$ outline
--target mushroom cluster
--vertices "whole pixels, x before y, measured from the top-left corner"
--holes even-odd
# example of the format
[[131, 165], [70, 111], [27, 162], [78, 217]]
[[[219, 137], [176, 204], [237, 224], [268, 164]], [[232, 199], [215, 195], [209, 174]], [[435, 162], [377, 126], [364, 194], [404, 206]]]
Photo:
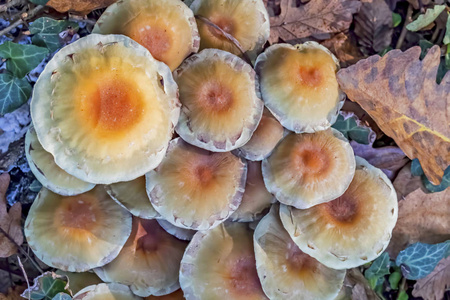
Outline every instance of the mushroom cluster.
[[[31, 169], [43, 186], [32, 206], [25, 225], [25, 235], [36, 256], [48, 265], [74, 277], [89, 274], [85, 285], [76, 279], [76, 299], [334, 299], [342, 287], [346, 269], [360, 266], [378, 257], [388, 245], [397, 217], [397, 199], [393, 186], [383, 172], [355, 155], [346, 138], [332, 127], [346, 96], [340, 91], [336, 78], [339, 63], [331, 52], [313, 41], [299, 45], [275, 44], [262, 51], [269, 36], [269, 18], [262, 0], [194, 0], [189, 8], [180, 0], [121, 0], [107, 8], [96, 24], [93, 33], [61, 49], [50, 61], [36, 83], [31, 103], [32, 124], [26, 137], [26, 153]], [[256, 59], [254, 68], [249, 58]]]

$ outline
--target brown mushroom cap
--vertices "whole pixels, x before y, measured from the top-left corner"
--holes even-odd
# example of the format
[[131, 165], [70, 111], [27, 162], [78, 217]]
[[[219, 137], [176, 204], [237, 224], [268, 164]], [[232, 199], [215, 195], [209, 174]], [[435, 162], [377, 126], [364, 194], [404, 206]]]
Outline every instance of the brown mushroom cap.
[[335, 270], [327, 267], [299, 249], [284, 228], [279, 217], [279, 205], [273, 205], [271, 211], [261, 220], [256, 228], [254, 235], [254, 241], [257, 271], [264, 291], [270, 299], [294, 299], [299, 300], [334, 299], [343, 285], [343, 281], [346, 273], [345, 270]]
[[158, 222], [161, 227], [168, 233], [172, 235], [181, 240], [188, 241], [190, 241], [196, 232], [196, 230], [194, 230], [178, 227], [167, 221], [162, 219], [157, 219]]
[[88, 286], [75, 294], [73, 300], [140, 300], [143, 298], [134, 295], [128, 287], [124, 285], [115, 283], [106, 284], [102, 282], [101, 284]]
[[180, 275], [180, 284], [185, 296], [186, 300], [213, 299], [228, 299], [241, 300], [268, 299], [263, 292], [256, 270], [254, 249], [253, 248], [253, 231], [249, 229], [246, 223], [227, 222], [213, 229], [206, 231], [200, 231], [195, 234], [193, 239], [188, 246], [181, 262]]
[[244, 145], [238, 149], [234, 150], [237, 155], [251, 161], [260, 161], [269, 156], [279, 141], [283, 138], [284, 134], [284, 129], [282, 125], [274, 118], [270, 111], [264, 108], [263, 114], [258, 126], [254, 132], [250, 140]]
[[356, 157], [357, 166], [354, 178], [350, 185], [343, 195], [332, 201], [303, 210], [296, 209], [288, 206], [282, 205], [280, 209], [280, 216], [283, 224], [293, 240], [301, 250], [315, 258], [323, 264], [331, 268], [338, 269], [353, 268], [364, 264], [378, 257], [385, 249], [389, 242], [397, 219], [398, 211], [397, 197], [394, 188], [385, 174], [379, 169], [374, 167], [362, 158]]
[[60, 195], [71, 196], [86, 192], [94, 188], [95, 184], [85, 182], [69, 174], [62, 169], [55, 163], [54, 158], [50, 153], [44, 150], [38, 139], [33, 126], [30, 126], [25, 137], [25, 152], [30, 169], [41, 184], [48, 189]]
[[241, 203], [236, 211], [230, 216], [230, 220], [244, 222], [252, 222], [261, 218], [265, 212], [269, 209], [270, 205], [276, 201], [273, 195], [266, 189], [262, 175], [261, 162], [257, 161], [247, 161], [247, 177], [245, 189]]
[[121, 181], [128, 181], [143, 175], [158, 165], [163, 157], [179, 115], [179, 103], [177, 97], [177, 86], [172, 77], [170, 70], [165, 64], [155, 60], [145, 48], [126, 36], [90, 34], [63, 48], [51, 59], [40, 76], [34, 88], [31, 104], [31, 114], [37, 135], [44, 149], [54, 156], [56, 164], [70, 174], [86, 182], [106, 184]]
[[73, 294], [77, 293], [81, 290], [88, 286], [93, 285], [99, 284], [103, 282], [95, 273], [91, 272], [84, 272], [80, 273], [72, 272], [67, 272], [59, 270], [56, 270], [55, 273], [59, 275], [67, 276], [69, 280], [69, 287]]
[[108, 7], [98, 20], [93, 30], [93, 33], [107, 34], [123, 34], [131, 38], [148, 49], [154, 58], [167, 64], [172, 71], [181, 64], [186, 57], [193, 52], [197, 52], [200, 44], [200, 39], [195, 19], [191, 10], [180, 0], [122, 0]]
[[76, 196], [65, 197], [54, 193], [44, 188], [40, 191], [31, 207], [25, 223], [25, 235], [29, 245], [37, 257], [49, 266], [72, 272], [81, 272], [107, 264], [117, 256], [131, 233], [131, 215], [124, 209], [113, 201], [101, 186], [96, 186], [93, 190]]
[[[243, 51], [259, 51], [269, 38], [270, 32], [269, 16], [262, 0], [194, 0], [190, 7], [196, 15], [206, 18], [218, 26], [225, 32], [233, 36], [240, 44]], [[238, 48], [223, 36], [220, 31], [199, 20], [198, 25], [199, 32], [201, 37], [200, 44], [200, 49], [211, 48], [215, 48], [227, 51], [237, 55], [241, 54]]]
[[179, 68], [174, 71], [174, 78], [179, 86], [180, 100], [182, 104], [180, 119], [175, 131], [187, 142], [201, 148], [216, 152], [226, 152], [240, 147], [247, 143], [257, 127], [262, 115], [264, 105], [259, 96], [259, 90], [255, 73], [251, 66], [235, 55], [217, 49], [207, 49], [191, 56], [183, 62]]
[[320, 132], [297, 134], [292, 133], [286, 136], [277, 146], [269, 157], [262, 162], [263, 177], [267, 188], [281, 203], [303, 209], [335, 199], [343, 194], [352, 180], [355, 170], [355, 160], [352, 148], [343, 135], [337, 130], [331, 128]]
[[134, 294], [144, 297], [151, 295], [163, 295], [171, 293], [179, 288], [178, 276], [179, 272], [180, 262], [187, 244], [187, 243], [179, 240], [162, 229], [156, 220], [150, 220], [134, 218], [132, 232], [127, 242], [117, 257], [110, 263], [100, 268], [94, 270], [99, 277], [106, 282], [117, 282], [129, 285]]
[[245, 162], [228, 152], [222, 153], [214, 153], [189, 145], [180, 138], [171, 140], [166, 156], [160, 165], [155, 169], [146, 174], [147, 191], [154, 207], [166, 220], [179, 227], [198, 230], [205, 230], [216, 226], [227, 219], [231, 213], [235, 211], [241, 202], [245, 184], [247, 168]]
[[339, 110], [342, 106], [345, 96], [339, 89], [336, 77], [336, 73], [339, 67], [339, 62], [328, 49], [315, 42], [307, 42], [300, 45], [293, 46], [289, 44], [276, 44], [271, 46], [258, 56], [255, 68], [259, 76], [262, 97], [266, 106], [280, 122], [284, 127], [297, 133], [321, 131], [328, 128], [336, 121]]
[[112, 199], [129, 211], [135, 216], [146, 219], [151, 219], [156, 218], [160, 216], [153, 207], [147, 194], [146, 189], [145, 176], [141, 176], [131, 181], [114, 183], [109, 185], [105, 185], [105, 189]]

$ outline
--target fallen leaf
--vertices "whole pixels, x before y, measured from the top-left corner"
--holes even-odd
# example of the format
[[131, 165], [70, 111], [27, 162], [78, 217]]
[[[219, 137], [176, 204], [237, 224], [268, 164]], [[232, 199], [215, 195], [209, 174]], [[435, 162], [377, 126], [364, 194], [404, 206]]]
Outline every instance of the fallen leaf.
[[368, 49], [368, 52], [379, 52], [386, 48], [391, 44], [393, 31], [393, 25], [392, 12], [384, 0], [365, 0], [362, 4], [359, 12], [355, 17], [355, 35], [359, 38], [358, 40], [359, 44]]
[[417, 45], [404, 52], [397, 50], [390, 51], [383, 57], [374, 55], [338, 72], [337, 76], [340, 86], [350, 99], [359, 103], [366, 112], [374, 119], [385, 134], [391, 137], [410, 159], [418, 158], [429, 180], [434, 184], [439, 184], [446, 169], [450, 162], [450, 74], [445, 75], [440, 84], [436, 84], [436, 76], [440, 60], [440, 48], [436, 46], [432, 47], [422, 61], [419, 60], [421, 49]]
[[411, 162], [407, 163], [398, 173], [393, 183], [395, 189], [397, 193], [397, 197], [399, 201], [404, 199], [408, 195], [412, 192], [420, 188], [424, 191], [424, 187], [421, 179], [419, 176], [414, 176], [411, 172]]
[[450, 256], [441, 260], [434, 270], [426, 277], [418, 280], [415, 284], [412, 293], [414, 297], [421, 297], [427, 300], [439, 300], [444, 299], [444, 294], [446, 290], [450, 288]]
[[356, 45], [356, 43], [352, 42], [350, 38], [344, 33], [339, 33], [330, 39], [323, 41], [321, 44], [330, 50], [338, 59], [342, 68], [351, 65], [364, 58], [364, 57], [360, 50]]
[[352, 292], [352, 296], [351, 296], [353, 300], [378, 300], [380, 299], [376, 294], [371, 288], [367, 280], [358, 268], [348, 269], [346, 276], [344, 280], [344, 286], [350, 287]]
[[421, 189], [417, 189], [406, 196], [403, 200], [399, 199], [398, 218], [397, 223], [393, 231], [391, 241], [387, 249], [392, 257], [396, 257], [399, 252], [404, 249], [410, 244], [418, 242], [433, 244], [442, 242], [450, 239], [450, 223], [449, 219], [450, 213], [450, 189], [437, 193], [425, 194]]
[[392, 180], [394, 179], [398, 171], [409, 162], [409, 160], [400, 148], [393, 146], [389, 146], [374, 148], [372, 144], [365, 145], [352, 141], [350, 143], [353, 149], [355, 155], [362, 157], [366, 160], [372, 165], [380, 169]]
[[60, 12], [68, 12], [78, 13], [83, 15], [87, 14], [93, 10], [106, 7], [112, 4], [118, 0], [50, 0], [46, 5], [51, 7]]
[[[415, 8], [413, 9], [418, 9], [424, 6], [426, 6], [432, 4], [432, 3], [437, 4], [442, 4], [446, 1], [444, 0], [406, 0]], [[420, 3], [421, 5], [418, 4]]]
[[278, 42], [279, 38], [286, 41], [307, 37], [313, 35], [328, 33], [336, 33], [348, 29], [352, 21], [353, 14], [358, 12], [361, 4], [359, 0], [315, 0], [311, 1], [306, 4], [297, 6], [296, 0], [281, 0], [280, 6], [281, 10], [280, 16], [270, 17], [271, 31], [269, 42], [272, 44]]
[[[23, 235], [21, 225], [21, 203], [19, 202], [15, 203], [10, 209], [9, 212], [7, 211], [6, 200], [6, 192], [10, 181], [10, 177], [8, 173], [4, 173], [0, 175], [0, 228], [4, 231], [14, 240], [16, 244], [20, 246], [23, 242]], [[1, 231], [0, 233], [0, 257], [8, 257], [18, 252], [17, 246], [10, 241]]]
[[23, 300], [25, 299], [20, 296], [22, 292], [26, 289], [26, 286], [15, 286], [12, 288], [10, 287], [6, 295], [1, 293], [0, 294], [0, 300]]

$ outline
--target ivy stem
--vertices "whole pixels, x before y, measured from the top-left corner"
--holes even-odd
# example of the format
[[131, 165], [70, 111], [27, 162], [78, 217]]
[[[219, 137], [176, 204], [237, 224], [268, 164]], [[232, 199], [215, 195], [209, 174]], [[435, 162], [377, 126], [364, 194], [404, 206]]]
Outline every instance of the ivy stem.
[[405, 19], [405, 20], [400, 36], [398, 40], [395, 48], [398, 49], [400, 49], [406, 36], [407, 30], [406, 26], [411, 22], [411, 19], [413, 11], [411, 4], [409, 4], [408, 7], [407, 13]]

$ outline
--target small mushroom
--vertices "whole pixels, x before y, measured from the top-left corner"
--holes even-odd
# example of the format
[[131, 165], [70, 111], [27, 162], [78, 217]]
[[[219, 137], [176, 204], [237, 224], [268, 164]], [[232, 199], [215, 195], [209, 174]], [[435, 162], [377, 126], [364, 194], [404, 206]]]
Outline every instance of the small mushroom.
[[69, 287], [73, 294], [77, 293], [84, 288], [88, 286], [93, 285], [99, 284], [103, 282], [95, 273], [91, 272], [84, 272], [80, 273], [72, 272], [67, 272], [59, 270], [56, 270], [55, 274], [65, 276], [69, 279], [68, 283]]
[[187, 142], [201, 148], [216, 152], [226, 152], [240, 147], [249, 141], [261, 118], [264, 105], [259, 96], [259, 90], [255, 73], [251, 66], [235, 55], [217, 49], [207, 49], [191, 56], [184, 61], [179, 68], [174, 71], [174, 78], [179, 87], [180, 99], [182, 105], [180, 118], [175, 131]]
[[[224, 32], [230, 35], [237, 40], [244, 51], [258, 52], [267, 41], [270, 34], [269, 16], [262, 0], [243, 0], [239, 1], [233, 0], [195, 0], [190, 7], [193, 11], [195, 15], [205, 18], [217, 26]], [[201, 37], [200, 44], [200, 49], [211, 48], [215, 48], [227, 51], [237, 55], [241, 54], [240, 50], [230, 40], [226, 38], [222, 32], [201, 19], [197, 21], [199, 32]]]
[[256, 228], [254, 235], [254, 243], [257, 271], [264, 291], [269, 298], [273, 300], [294, 299], [298, 300], [335, 299], [343, 285], [344, 278], [346, 273], [345, 270], [335, 270], [327, 267], [299, 249], [284, 228], [279, 217], [279, 205], [273, 205], [270, 212], [261, 220]]
[[195, 230], [187, 229], [179, 227], [178, 227], [167, 221], [162, 219], [157, 219], [158, 222], [161, 227], [168, 233], [172, 235], [181, 240], [188, 241], [190, 241], [196, 232]]
[[249, 229], [246, 223], [228, 222], [210, 230], [197, 232], [188, 246], [181, 262], [180, 275], [180, 284], [185, 296], [186, 300], [215, 299], [222, 299], [245, 300], [268, 299], [264, 293], [261, 286], [256, 269], [255, 256], [253, 245], [253, 231]]
[[280, 208], [280, 216], [283, 224], [293, 240], [302, 251], [310, 255], [326, 266], [336, 269], [353, 268], [367, 263], [377, 258], [386, 248], [390, 240], [392, 232], [397, 220], [398, 208], [396, 192], [386, 175], [379, 169], [374, 167], [362, 158], [356, 157], [356, 171], [352, 182], [344, 194], [335, 200], [302, 210], [283, 205]]
[[257, 161], [247, 161], [247, 177], [245, 189], [241, 203], [236, 211], [230, 216], [230, 220], [242, 222], [252, 222], [261, 218], [268, 210], [272, 202], [273, 203], [277, 201], [272, 194], [265, 188], [261, 167], [261, 162]]
[[56, 164], [68, 173], [84, 181], [102, 184], [133, 180], [157, 166], [163, 158], [179, 114], [179, 103], [177, 97], [177, 86], [172, 77], [170, 70], [165, 64], [155, 60], [145, 48], [126, 36], [90, 34], [63, 48], [49, 61], [34, 87], [31, 103], [31, 114], [36, 133], [43, 148], [54, 156]]
[[185, 299], [183, 293], [184, 292], [180, 289], [178, 289], [178, 290], [170, 294], [162, 296], [150, 296], [143, 299], [145, 300], [183, 300]]
[[214, 153], [198, 148], [186, 143], [180, 137], [171, 141], [165, 158], [157, 168], [146, 174], [147, 192], [154, 207], [166, 220], [178, 227], [197, 230], [204, 230], [212, 228], [224, 221], [235, 211], [241, 202], [245, 185], [247, 168], [245, 162], [229, 152], [223, 153]]
[[105, 189], [112, 199], [129, 211], [135, 216], [146, 219], [151, 219], [156, 218], [160, 216], [153, 207], [147, 194], [146, 189], [145, 176], [141, 176], [131, 181], [114, 183], [109, 185], [105, 185]]
[[355, 172], [355, 160], [352, 148], [343, 135], [333, 128], [314, 133], [289, 134], [280, 142], [272, 153], [262, 164], [262, 170], [265, 184], [268, 190], [282, 203], [303, 209], [335, 199], [343, 194], [352, 180]]
[[97, 275], [105, 282], [116, 282], [129, 285], [134, 294], [144, 297], [151, 295], [163, 295], [171, 293], [180, 287], [178, 282], [180, 262], [187, 244], [171, 235], [161, 228], [156, 220], [150, 220], [134, 218], [132, 232], [127, 242], [117, 257], [110, 263], [100, 268], [94, 269]]
[[28, 163], [32, 172], [41, 184], [48, 189], [60, 195], [69, 196], [80, 194], [88, 191], [94, 188], [95, 184], [85, 182], [69, 174], [62, 169], [55, 163], [54, 158], [50, 153], [44, 150], [38, 139], [33, 126], [30, 126], [26, 134], [25, 141], [25, 152]]
[[260, 161], [269, 156], [279, 141], [283, 138], [284, 134], [284, 129], [282, 125], [274, 118], [270, 111], [264, 108], [263, 114], [258, 126], [254, 132], [250, 140], [246, 144], [239, 148], [234, 151], [237, 155], [251, 161]]
[[128, 287], [124, 285], [115, 283], [106, 284], [102, 282], [101, 284], [88, 286], [75, 294], [73, 300], [140, 300], [143, 298], [134, 295]]
[[83, 272], [93, 268], [102, 266], [113, 260], [119, 253], [131, 233], [131, 215], [124, 209], [113, 201], [101, 186], [97, 186], [92, 190], [76, 196], [63, 196], [56, 194], [45, 188], [41, 189], [30, 209], [25, 224], [25, 235], [30, 247], [38, 258], [48, 265], [65, 271], [76, 272]]
[[340, 91], [336, 77], [336, 73], [339, 68], [339, 63], [335, 56], [326, 48], [315, 42], [306, 42], [306, 43], [294, 46], [287, 44], [277, 44], [271, 46], [258, 56], [255, 68], [259, 76], [262, 98], [266, 106], [284, 127], [297, 133], [307, 132], [309, 133], [329, 128], [337, 119], [339, 109], [342, 107], [345, 97], [344, 93]]
[[93, 33], [107, 34], [123, 34], [131, 38], [148, 49], [154, 58], [167, 64], [173, 72], [189, 54], [199, 51], [200, 39], [195, 19], [191, 10], [180, 0], [121, 0], [109, 6], [98, 20], [93, 30]]

